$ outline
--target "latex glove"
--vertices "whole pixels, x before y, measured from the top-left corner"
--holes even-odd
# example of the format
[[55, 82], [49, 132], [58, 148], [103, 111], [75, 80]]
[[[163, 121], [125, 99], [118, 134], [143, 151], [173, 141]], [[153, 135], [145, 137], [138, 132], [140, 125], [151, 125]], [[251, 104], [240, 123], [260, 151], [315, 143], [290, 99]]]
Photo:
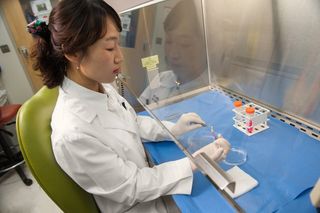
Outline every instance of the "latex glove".
[[195, 113], [191, 112], [192, 113], [187, 113], [182, 115], [174, 126], [172, 127], [171, 131], [174, 136], [178, 136], [183, 134], [187, 132], [201, 127], [205, 125], [205, 123], [200, 117], [200, 116]]
[[221, 138], [216, 139], [215, 141], [203, 147], [197, 151], [193, 154], [194, 157], [199, 154], [201, 153], [205, 153], [209, 158], [217, 162], [221, 161], [221, 160], [225, 159], [226, 156], [230, 149], [230, 143], [225, 139], [221, 137]]

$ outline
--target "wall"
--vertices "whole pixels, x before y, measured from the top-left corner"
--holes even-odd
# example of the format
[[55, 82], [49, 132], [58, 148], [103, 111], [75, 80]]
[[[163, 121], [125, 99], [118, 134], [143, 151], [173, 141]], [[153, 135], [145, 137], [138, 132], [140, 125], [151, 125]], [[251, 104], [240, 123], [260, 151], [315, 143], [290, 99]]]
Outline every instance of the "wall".
[[[8, 44], [10, 51], [11, 52], [3, 54], [0, 50], [0, 65], [2, 69], [2, 73], [0, 75], [0, 89], [6, 89], [8, 94], [8, 98], [11, 103], [22, 103], [26, 100], [33, 95], [32, 87], [29, 82], [22, 66], [18, 58], [18, 54], [15, 50], [14, 44], [12, 42], [9, 34], [7, 30], [4, 22], [2, 16], [0, 16], [0, 45]], [[115, 8], [119, 12], [130, 8], [137, 5], [150, 1], [151, 0], [127, 0], [123, 1], [115, 0], [107, 0], [108, 3]]]
[[24, 102], [33, 95], [32, 88], [27, 78], [23, 68], [18, 58], [18, 56], [14, 46], [10, 38], [9, 34], [7, 30], [0, 11], [0, 45], [8, 44], [10, 52], [3, 54], [0, 50], [0, 65], [2, 69], [0, 76], [1, 85], [0, 85], [2, 89], [6, 89], [8, 94], [8, 98], [10, 103], [22, 103]]
[[[10, 103], [22, 103], [24, 102], [33, 95], [32, 88], [21, 64], [18, 58], [18, 54], [15, 50], [14, 44], [12, 42], [9, 34], [7, 30], [4, 22], [2, 16], [0, 16], [0, 45], [8, 44], [10, 51], [11, 52], [3, 54], [0, 50], [0, 65], [2, 69], [2, 73], [0, 75], [0, 89], [6, 89], [8, 94], [8, 98]], [[150, 1], [151, 0], [127, 0], [123, 1], [115, 0], [107, 0], [107, 2], [115, 8], [119, 12], [130, 8], [137, 5]]]

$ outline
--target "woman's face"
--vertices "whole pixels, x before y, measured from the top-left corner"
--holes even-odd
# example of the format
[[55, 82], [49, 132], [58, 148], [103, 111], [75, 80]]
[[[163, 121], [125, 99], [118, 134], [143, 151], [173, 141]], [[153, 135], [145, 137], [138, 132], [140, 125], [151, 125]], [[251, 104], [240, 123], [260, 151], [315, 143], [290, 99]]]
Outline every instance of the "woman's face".
[[82, 59], [80, 63], [80, 70], [84, 76], [89, 79], [101, 83], [110, 83], [114, 81], [117, 74], [121, 73], [121, 63], [123, 60], [123, 56], [120, 49], [119, 40], [119, 36], [120, 34], [116, 26], [111, 18], [107, 18], [107, 31], [105, 35], [88, 48], [86, 54]]
[[182, 21], [179, 26], [172, 30], [166, 32], [165, 47], [165, 53], [167, 61], [169, 68], [173, 70], [176, 74], [179, 80], [186, 81], [191, 80], [200, 75], [204, 71], [206, 64], [204, 52], [205, 52], [203, 39], [198, 35], [194, 33], [194, 29], [187, 23]]

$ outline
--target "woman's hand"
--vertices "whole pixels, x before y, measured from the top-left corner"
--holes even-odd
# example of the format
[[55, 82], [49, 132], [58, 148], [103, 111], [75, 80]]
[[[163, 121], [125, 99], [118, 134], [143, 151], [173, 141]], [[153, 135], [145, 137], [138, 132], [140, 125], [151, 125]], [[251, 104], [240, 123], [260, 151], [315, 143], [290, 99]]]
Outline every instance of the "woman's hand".
[[[211, 143], [203, 147], [194, 153], [193, 152], [193, 157], [195, 157], [199, 154], [201, 153], [205, 153], [210, 159], [215, 161], [218, 162], [224, 159], [228, 153], [230, 149], [230, 143], [225, 139], [221, 137], [217, 139]], [[196, 167], [190, 160], [191, 164], [191, 165], [193, 172], [196, 168]]]
[[205, 123], [198, 114], [191, 112], [192, 113], [187, 113], [182, 115], [177, 122], [172, 128], [171, 131], [174, 136], [179, 136], [185, 133], [198, 128], [205, 126]]

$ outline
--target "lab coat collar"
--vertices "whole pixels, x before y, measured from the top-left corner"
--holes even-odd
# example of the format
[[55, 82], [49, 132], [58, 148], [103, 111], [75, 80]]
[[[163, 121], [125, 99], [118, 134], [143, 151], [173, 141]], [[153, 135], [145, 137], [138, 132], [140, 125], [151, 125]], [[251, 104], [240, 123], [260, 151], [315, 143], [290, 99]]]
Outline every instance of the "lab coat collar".
[[170, 88], [175, 87], [177, 86], [176, 81], [177, 81], [177, 77], [176, 76], [172, 70], [168, 70], [163, 72], [159, 75], [157, 77], [161, 79], [159, 79], [160, 83], [160, 86], [166, 88]]
[[[163, 87], [168, 88], [172, 88], [177, 87], [177, 77], [173, 71], [171, 70], [170, 70], [162, 72], [158, 77], [160, 82], [160, 86]], [[189, 84], [199, 84], [203, 85], [206, 82], [208, 85], [208, 72], [209, 71], [205, 70], [201, 73], [202, 74], [195, 79], [189, 82], [185, 82], [184, 84], [190, 86]]]
[[66, 77], [65, 76], [62, 86], [62, 88], [65, 93], [73, 97], [75, 97], [81, 99], [86, 99], [86, 100], [95, 102], [97, 101], [106, 100], [106, 94], [104, 94], [91, 90], [80, 85], [70, 79]]
[[[68, 108], [72, 109], [72, 113], [74, 113], [78, 116], [83, 120], [89, 123], [93, 121], [97, 115], [101, 123], [104, 128], [119, 129], [123, 129], [130, 132], [136, 133], [135, 128], [124, 121], [117, 116], [117, 114], [121, 113], [121, 103], [118, 104], [115, 102], [120, 101], [114, 94], [109, 95], [96, 92], [86, 88], [80, 85], [65, 77], [65, 78], [61, 87], [60, 90], [66, 98], [65, 100]], [[110, 91], [109, 85], [104, 84], [105, 90]]]

